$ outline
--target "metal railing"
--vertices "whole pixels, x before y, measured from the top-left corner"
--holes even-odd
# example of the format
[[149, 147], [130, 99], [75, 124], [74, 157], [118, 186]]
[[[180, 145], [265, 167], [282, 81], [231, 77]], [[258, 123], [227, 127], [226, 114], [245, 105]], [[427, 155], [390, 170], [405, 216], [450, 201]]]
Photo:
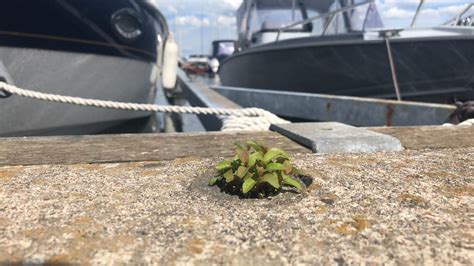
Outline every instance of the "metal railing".
[[[442, 24], [443, 26], [450, 25], [457, 25], [462, 17], [474, 6], [474, 2], [468, 4], [465, 9], [462, 10], [457, 16]], [[420, 2], [418, 6], [414, 16], [412, 20], [411, 27], [413, 28], [416, 22], [426, 0], [420, 0]]]
[[473, 2], [469, 4], [468, 4], [466, 8], [462, 10], [462, 12], [452, 19], [451, 19], [446, 22], [442, 24], [443, 26], [452, 25], [457, 25], [462, 17], [474, 6], [474, 2]]
[[[278, 29], [278, 33], [276, 41], [279, 41], [282, 33], [297, 26], [304, 25], [316, 21], [316, 20], [328, 18], [326, 22], [323, 27], [322, 34], [320, 35], [325, 35], [328, 29], [334, 18], [337, 14], [342, 13], [353, 10], [358, 7], [370, 4], [366, 16], [363, 26], [364, 30], [365, 29], [371, 6], [374, 4], [375, 0], [368, 0], [368, 1], [341, 8], [337, 10], [319, 15], [300, 21]], [[442, 24], [443, 25], [447, 25], [451, 24], [454, 25], [458, 24], [461, 18], [474, 6], [474, 2], [472, 2], [458, 15], [454, 18]], [[414, 27], [422, 10], [426, 0], [421, 0], [414, 15], [411, 23], [410, 27]]]
[[349, 6], [333, 11], [319, 15], [297, 22], [284, 27], [279, 28], [278, 33], [276, 40], [277, 41], [279, 41], [281, 34], [282, 33], [293, 28], [297, 26], [304, 25], [305, 25], [314, 21], [321, 19], [329, 18], [328, 22], [326, 23], [325, 24], [322, 35], [324, 35], [332, 21], [335, 16], [335, 15], [349, 11], [350, 11], [358, 7], [363, 6], [368, 4], [372, 4], [376, 1], [374, 0], [368, 0], [368, 1], [357, 4], [356, 4]]
[[411, 23], [411, 28], [413, 28], [418, 18], [419, 14], [420, 13], [425, 2], [425, 0], [420, 0], [420, 2], [415, 13]]

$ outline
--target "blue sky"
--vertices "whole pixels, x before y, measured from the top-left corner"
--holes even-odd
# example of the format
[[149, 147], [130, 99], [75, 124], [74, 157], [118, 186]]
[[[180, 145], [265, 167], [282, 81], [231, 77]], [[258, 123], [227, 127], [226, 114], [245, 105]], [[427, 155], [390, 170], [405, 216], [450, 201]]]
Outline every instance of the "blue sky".
[[[194, 53], [209, 53], [211, 42], [216, 39], [236, 39], [237, 36], [235, 24], [235, 12], [239, 6], [242, 0], [155, 0], [161, 10], [167, 18], [170, 28], [174, 33], [175, 37], [179, 44], [183, 55], [188, 55]], [[450, 19], [459, 13], [467, 4], [472, 2], [472, 0], [426, 0], [426, 4], [418, 22], [417, 26], [437, 25]], [[416, 9], [419, 0], [377, 0], [377, 5], [383, 20], [386, 27], [404, 27], [410, 24], [413, 15]]]

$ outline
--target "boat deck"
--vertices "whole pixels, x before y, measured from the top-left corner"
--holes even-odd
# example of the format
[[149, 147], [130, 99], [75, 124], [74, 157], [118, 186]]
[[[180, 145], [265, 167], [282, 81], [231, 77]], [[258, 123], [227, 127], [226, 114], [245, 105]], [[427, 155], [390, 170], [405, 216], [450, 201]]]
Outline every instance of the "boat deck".
[[[383, 128], [373, 129], [399, 138], [406, 150], [395, 153], [328, 155], [316, 154], [276, 133], [232, 133], [95, 136], [3, 139], [0, 145], [0, 263], [101, 263], [218, 264], [257, 264], [262, 265], [373, 262], [424, 264], [473, 263], [474, 228], [472, 224], [474, 147], [472, 127], [421, 127], [417, 128]], [[206, 184], [218, 160], [231, 154], [233, 142], [251, 139], [287, 149], [295, 164], [314, 178], [312, 185], [302, 194], [283, 193], [269, 200], [243, 200], [223, 194]]]

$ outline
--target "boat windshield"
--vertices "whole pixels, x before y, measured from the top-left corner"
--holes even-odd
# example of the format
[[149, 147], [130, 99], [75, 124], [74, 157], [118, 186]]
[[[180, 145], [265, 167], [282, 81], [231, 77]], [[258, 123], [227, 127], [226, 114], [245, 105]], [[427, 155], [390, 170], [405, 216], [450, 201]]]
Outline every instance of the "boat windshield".
[[[255, 33], [272, 32], [296, 32], [300, 35], [305, 34], [317, 35], [340, 34], [363, 31], [372, 28], [383, 28], [383, 24], [375, 4], [367, 0], [262, 0], [244, 0], [243, 5], [239, 9], [237, 14], [239, 34], [239, 41], [250, 41]], [[289, 28], [287, 26], [310, 19], [309, 23], [302, 23]], [[334, 12], [342, 9], [347, 9], [343, 12]], [[315, 17], [320, 17], [319, 19], [310, 20]], [[334, 13], [334, 15], [327, 15]]]
[[[352, 32], [358, 32], [373, 28], [383, 28], [383, 23], [375, 4], [367, 4], [358, 6], [346, 12], [337, 13], [334, 17], [330, 17], [324, 20], [318, 22], [318, 21], [313, 22], [318, 27], [314, 27], [314, 34], [321, 34], [324, 30], [324, 24], [329, 23], [325, 33], [326, 35], [335, 34], [340, 34]], [[343, 8], [360, 4], [367, 2], [366, 0], [351, 0], [347, 1], [335, 1], [328, 12], [339, 10]], [[319, 15], [315, 12], [310, 15], [309, 17]]]
[[286, 9], [282, 8], [274, 9], [258, 9], [256, 5], [250, 12], [249, 29], [250, 32], [253, 33], [261, 31], [268, 31], [277, 30], [282, 27], [290, 25], [292, 23], [303, 20], [304, 17], [301, 9]]
[[219, 41], [213, 43], [213, 49], [212, 53], [213, 57], [218, 57], [216, 58], [229, 56], [233, 54], [235, 50], [235, 42], [233, 41]]

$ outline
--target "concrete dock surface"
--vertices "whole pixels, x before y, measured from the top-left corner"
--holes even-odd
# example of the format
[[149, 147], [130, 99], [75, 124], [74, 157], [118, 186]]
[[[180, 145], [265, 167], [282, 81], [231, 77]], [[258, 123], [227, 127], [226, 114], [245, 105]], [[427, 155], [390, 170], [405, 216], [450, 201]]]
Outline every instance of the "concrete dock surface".
[[[402, 264], [415, 265], [457, 264], [472, 265], [474, 261], [474, 143], [469, 136], [474, 129], [438, 128], [417, 129], [412, 138], [424, 139], [416, 144], [405, 129], [376, 129], [399, 137], [407, 150], [390, 153], [325, 155], [316, 154], [274, 133], [258, 133], [259, 142], [287, 148], [294, 163], [313, 178], [313, 183], [300, 194], [288, 192], [266, 200], [249, 200], [223, 194], [215, 187], [208, 187], [207, 183], [217, 162], [228, 154], [216, 152], [221, 149], [232, 153], [232, 142], [256, 137], [253, 133], [237, 134], [173, 135], [174, 150], [181, 152], [173, 156], [171, 151], [144, 154], [148, 145], [170, 142], [166, 136], [133, 136], [140, 147], [118, 150], [112, 147], [123, 146], [127, 136], [79, 138], [75, 137], [0, 139], [0, 212], [0, 264], [120, 264], [207, 265], [211, 264], [240, 265], [335, 264]], [[102, 148], [102, 152], [91, 153], [90, 147]], [[447, 143], [445, 137], [450, 135], [456, 143]], [[94, 141], [108, 144], [95, 147]], [[211, 145], [205, 150], [205, 137]], [[132, 162], [125, 161], [128, 153]], [[78, 148], [80, 143], [89, 145]]]

